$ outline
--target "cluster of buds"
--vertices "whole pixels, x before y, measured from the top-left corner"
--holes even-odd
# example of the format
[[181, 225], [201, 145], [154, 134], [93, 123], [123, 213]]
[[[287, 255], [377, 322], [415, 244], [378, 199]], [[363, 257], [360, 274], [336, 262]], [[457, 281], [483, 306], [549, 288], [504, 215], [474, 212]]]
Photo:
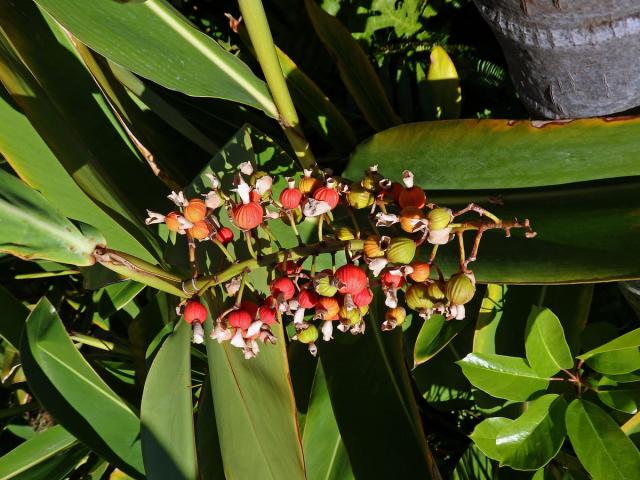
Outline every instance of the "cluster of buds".
[[[316, 355], [319, 336], [326, 342], [333, 338], [335, 326], [339, 331], [360, 334], [365, 330], [364, 318], [373, 299], [373, 288], [379, 287], [385, 298], [386, 311], [381, 330], [391, 330], [405, 321], [408, 307], [426, 320], [434, 314], [444, 315], [447, 320], [465, 319], [465, 305], [473, 298], [476, 288], [475, 277], [468, 265], [476, 259], [483, 232], [492, 229], [502, 229], [509, 237], [511, 229], [522, 228], [529, 239], [535, 235], [527, 221], [504, 221], [473, 203], [457, 211], [429, 202], [425, 191], [414, 183], [414, 175], [408, 171], [403, 172], [402, 183], [393, 182], [381, 175], [376, 166], [370, 167], [359, 182], [347, 182], [326, 172], [306, 170], [300, 179], [286, 178], [287, 186], [276, 195], [272, 190], [274, 183], [272, 176], [255, 169], [250, 163], [243, 163], [233, 178], [233, 187], [225, 193], [217, 176], [208, 175], [213, 188], [200, 198], [186, 199], [182, 191], [168, 195], [178, 208], [166, 215], [149, 212], [148, 224], [164, 222], [170, 231], [187, 235], [190, 240], [212, 241], [222, 248], [230, 264], [225, 270], [204, 278], [198, 275], [197, 265], [192, 265], [191, 291], [182, 288], [187, 295], [203, 295], [197, 284], [204, 289], [217, 285], [217, 278], [231, 279], [225, 286], [233, 305], [217, 317], [211, 336], [219, 342], [225, 342], [242, 349], [246, 358], [251, 358], [259, 352], [259, 342], [276, 342], [270, 327], [276, 322], [292, 322], [295, 332], [292, 338], [308, 345], [311, 352]], [[279, 244], [267, 225], [273, 221], [283, 221], [291, 227], [298, 240], [298, 247], [265, 256], [258, 249], [257, 236], [261, 230], [274, 242]], [[255, 303], [242, 298], [248, 269], [276, 264], [276, 278], [271, 281], [269, 296]], [[436, 263], [438, 249], [456, 239], [459, 251], [459, 270], [447, 280]], [[244, 235], [252, 260], [234, 259], [225, 248], [236, 237], [232, 229], [222, 226], [220, 212], [226, 212], [230, 225]], [[193, 297], [186, 305], [183, 318], [194, 327], [194, 342], [202, 341], [201, 317], [207, 310]], [[316, 259], [322, 253], [334, 253], [345, 250], [347, 264], [316, 272]], [[316, 222], [319, 242], [304, 245], [295, 226], [305, 221]], [[465, 252], [463, 234], [468, 231], [476, 232], [469, 256]], [[473, 211], [481, 216], [478, 220], [460, 221], [459, 216]], [[313, 258], [311, 270], [305, 272], [302, 266], [308, 258]], [[350, 226], [337, 224], [335, 218], [350, 218]], [[189, 241], [190, 249], [195, 249], [195, 242]]]

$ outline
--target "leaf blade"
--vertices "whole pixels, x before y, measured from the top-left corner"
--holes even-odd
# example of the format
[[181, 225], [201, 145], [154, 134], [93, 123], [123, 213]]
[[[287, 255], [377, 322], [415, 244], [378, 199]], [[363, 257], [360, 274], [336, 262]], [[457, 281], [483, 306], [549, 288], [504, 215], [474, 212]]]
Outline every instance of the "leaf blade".
[[561, 370], [571, 368], [574, 363], [570, 350], [565, 338], [563, 329], [557, 316], [549, 308], [533, 306], [527, 322], [525, 337], [525, 348], [528, 361], [534, 371], [542, 376], [549, 377]]

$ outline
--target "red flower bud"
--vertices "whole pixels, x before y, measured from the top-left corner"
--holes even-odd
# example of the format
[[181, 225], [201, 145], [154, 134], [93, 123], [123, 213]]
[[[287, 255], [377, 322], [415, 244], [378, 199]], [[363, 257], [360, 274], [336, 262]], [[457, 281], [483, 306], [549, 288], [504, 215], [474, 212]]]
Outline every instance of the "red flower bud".
[[353, 301], [356, 306], [361, 307], [369, 305], [373, 299], [373, 292], [368, 288], [364, 288], [362, 291], [351, 297]]
[[418, 282], [422, 282], [426, 281], [429, 277], [430, 273], [430, 265], [425, 262], [415, 262], [411, 264], [413, 271], [409, 276], [413, 281]]
[[191, 325], [194, 321], [202, 324], [207, 319], [208, 313], [206, 308], [200, 301], [196, 300], [189, 300], [186, 305], [184, 309], [183, 314], [184, 320]]
[[194, 239], [201, 240], [205, 239], [210, 235], [210, 230], [208, 224], [204, 220], [200, 220], [202, 221], [195, 222], [193, 227], [188, 230], [191, 235]]
[[426, 203], [426, 196], [422, 188], [415, 186], [403, 189], [400, 193], [398, 199], [398, 203], [402, 209], [409, 206], [416, 207], [420, 209], [424, 207]]
[[276, 322], [276, 311], [274, 307], [273, 297], [268, 297], [263, 305], [260, 306], [258, 310], [258, 319], [267, 325], [271, 325]]
[[251, 190], [250, 193], [250, 198], [251, 202], [254, 202], [259, 203], [261, 199], [261, 196], [259, 192], [255, 190]]
[[390, 198], [394, 203], [398, 203], [399, 198], [400, 194], [403, 190], [403, 186], [399, 183], [397, 182], [393, 182], [390, 187], [390, 188], [384, 191], [384, 196]]
[[381, 282], [385, 287], [392, 288], [399, 288], [403, 286], [405, 282], [404, 277], [398, 274], [394, 274], [389, 270], [385, 270], [381, 276]]
[[293, 180], [289, 178], [289, 187], [283, 190], [279, 196], [279, 200], [283, 207], [287, 209], [293, 209], [297, 208], [300, 204], [302, 199], [302, 192], [293, 185], [295, 185]]
[[254, 302], [247, 300], [245, 300], [240, 303], [240, 309], [244, 310], [250, 314], [252, 321], [255, 319], [258, 310], [258, 306]]
[[343, 294], [356, 294], [363, 290], [367, 284], [367, 274], [360, 268], [351, 264], [347, 264], [337, 269], [335, 273], [335, 277], [342, 285], [340, 286], [338, 291]]
[[339, 201], [339, 192], [334, 188], [330, 186], [324, 186], [317, 189], [313, 194], [313, 198], [318, 201], [324, 201], [333, 209], [338, 205]]
[[301, 308], [311, 308], [315, 306], [318, 301], [318, 296], [313, 290], [305, 289], [300, 291], [298, 298], [298, 303]]
[[336, 320], [339, 318], [338, 314], [340, 310], [340, 306], [338, 300], [333, 297], [320, 297], [315, 307], [317, 313], [323, 313], [323, 320]]
[[234, 235], [232, 230], [226, 227], [221, 227], [223, 228], [218, 229], [215, 238], [224, 245], [228, 244], [229, 243], [234, 239]]
[[184, 209], [184, 216], [189, 222], [196, 223], [204, 219], [206, 212], [207, 208], [204, 201], [201, 199], [192, 199]]
[[285, 277], [281, 277], [273, 281], [270, 286], [270, 290], [272, 295], [276, 298], [280, 297], [286, 301], [291, 299], [295, 294], [295, 285], [291, 279]]
[[252, 322], [253, 318], [247, 311], [240, 309], [231, 312], [228, 314], [227, 319], [228, 322], [231, 327], [238, 328], [244, 330], [248, 329]]
[[165, 223], [168, 229], [173, 232], [177, 232], [182, 229], [182, 228], [178, 219], [178, 212], [173, 211], [173, 212], [168, 213], [165, 217]]
[[250, 203], [236, 205], [232, 210], [232, 215], [235, 225], [242, 230], [250, 230], [255, 228], [261, 224], [263, 219], [263, 209], [257, 202], [248, 202]]

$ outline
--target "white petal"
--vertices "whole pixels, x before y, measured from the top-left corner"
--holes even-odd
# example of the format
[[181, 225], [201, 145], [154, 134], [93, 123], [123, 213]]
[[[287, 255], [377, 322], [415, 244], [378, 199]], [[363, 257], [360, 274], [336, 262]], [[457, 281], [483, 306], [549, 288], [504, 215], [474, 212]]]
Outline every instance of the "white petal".
[[457, 305], [457, 309], [455, 317], [456, 320], [463, 320], [465, 317], [465, 306], [463, 305]]
[[291, 312], [298, 310], [300, 308], [299, 305], [298, 300], [295, 298], [288, 302], [288, 311]]
[[411, 171], [407, 170], [404, 170], [402, 176], [402, 180], [406, 187], [407, 188], [412, 188], [414, 184], [414, 175]]
[[374, 277], [378, 277], [381, 272], [385, 267], [389, 261], [385, 258], [377, 258], [371, 261], [370, 261], [368, 265], [369, 269], [373, 272], [374, 276]]
[[244, 162], [239, 165], [239, 170], [244, 174], [249, 176], [253, 174], [254, 170], [253, 166], [250, 161], [246, 161], [248, 162]]
[[308, 347], [310, 353], [315, 357], [317, 354], [317, 345], [316, 347], [315, 343], [310, 343]]
[[248, 337], [252, 337], [258, 333], [259, 333], [261, 327], [263, 323], [262, 321], [258, 320], [253, 322], [252, 322], [247, 331], [247, 335]]
[[271, 176], [267, 175], [260, 178], [256, 181], [256, 190], [261, 196], [268, 192], [272, 188], [273, 180]]
[[294, 315], [294, 324], [300, 324], [304, 322], [305, 309], [301, 308], [297, 310]]
[[397, 292], [395, 288], [390, 288], [392, 289], [388, 289], [385, 293], [385, 305], [390, 308], [396, 308], [397, 306], [398, 301], [397, 296]]
[[210, 181], [213, 189], [217, 189], [220, 187], [221, 183], [219, 179], [215, 175], [211, 173], [207, 173], [206, 176]]
[[380, 226], [389, 227], [399, 222], [399, 217], [394, 214], [387, 214], [380, 212], [375, 216], [376, 220], [376, 226]]
[[452, 229], [453, 228], [449, 227], [447, 228], [435, 231], [431, 230], [429, 232], [427, 240], [429, 243], [434, 244], [440, 245], [448, 243], [450, 240], [450, 234]]
[[237, 328], [235, 333], [230, 343], [234, 346], [239, 348], [243, 348], [246, 346], [245, 341], [242, 334], [242, 330], [238, 328]]
[[303, 207], [303, 215], [307, 217], [316, 217], [328, 212], [332, 209], [327, 202], [321, 201], [316, 200], [312, 198], [308, 198]]
[[234, 277], [232, 280], [225, 284], [225, 291], [226, 289], [228, 295], [230, 296], [234, 296], [239, 290], [240, 289], [241, 281], [240, 277]]
[[329, 341], [334, 338], [333, 337], [332, 335], [333, 331], [333, 322], [331, 321], [326, 321], [322, 323], [321, 331], [323, 335], [323, 340], [325, 341]]
[[264, 209], [266, 210], [265, 214], [265, 218], [268, 219], [276, 219], [280, 218], [280, 212], [276, 211], [268, 210], [270, 209]]
[[145, 221], [145, 224], [148, 225], [160, 223], [163, 223], [165, 220], [165, 216], [159, 213], [150, 211], [151, 210], [147, 210], [148, 217]]
[[172, 191], [170, 195], [169, 194], [167, 198], [174, 202], [177, 206], [187, 206], [188, 202], [186, 200], [182, 191], [176, 192]]
[[350, 327], [349, 325], [344, 323], [340, 323], [337, 328], [342, 332], [346, 332], [348, 331]]
[[211, 191], [205, 195], [205, 205], [209, 208], [214, 210], [221, 206], [224, 202], [220, 195], [215, 191]]
[[240, 177], [241, 181], [238, 185], [233, 191], [237, 192], [240, 197], [242, 201], [242, 203], [246, 204], [250, 202], [250, 195], [251, 187]]
[[177, 219], [180, 225], [183, 229], [188, 229], [193, 227], [194, 225], [184, 217], [178, 214]]
[[192, 342], [195, 344], [200, 344], [204, 343], [204, 331], [202, 326], [199, 322], [195, 322], [193, 325], [193, 329]]

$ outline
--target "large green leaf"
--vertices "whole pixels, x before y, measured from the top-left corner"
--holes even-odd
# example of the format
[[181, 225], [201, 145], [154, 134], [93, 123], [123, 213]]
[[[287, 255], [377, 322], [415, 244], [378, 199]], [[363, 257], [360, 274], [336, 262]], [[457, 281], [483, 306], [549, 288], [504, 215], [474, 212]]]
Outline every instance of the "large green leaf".
[[323, 11], [313, 0], [305, 0], [305, 4], [313, 26], [320, 39], [336, 60], [339, 74], [351, 96], [369, 124], [377, 131], [399, 123], [400, 119], [394, 112], [377, 75], [371, 63], [363, 50], [339, 20]]
[[20, 341], [25, 321], [29, 313], [29, 309], [17, 299], [4, 287], [0, 284], [0, 308], [2, 312], [2, 316], [0, 316], [0, 336], [9, 343], [17, 350], [20, 345]]
[[424, 320], [417, 337], [414, 348], [414, 364], [419, 365], [425, 362], [437, 354], [443, 348], [466, 326], [466, 322], [462, 321], [447, 321], [443, 315], [435, 315], [428, 319]]
[[313, 386], [308, 411], [306, 417], [303, 438], [303, 448], [305, 455], [305, 462], [309, 480], [348, 480], [354, 478], [350, 465], [348, 456], [340, 435], [333, 411], [322, 366], [318, 364], [313, 382]]
[[568, 121], [458, 120], [414, 123], [398, 126], [377, 134], [361, 144], [354, 152], [345, 174], [348, 178], [355, 178], [370, 165], [378, 163], [383, 166], [383, 173], [393, 179], [399, 181], [403, 170], [409, 167], [415, 173], [417, 184], [428, 189], [500, 189], [555, 185], [590, 180], [638, 175], [640, 168], [635, 156], [640, 128], [640, 117], [610, 119], [588, 119]]
[[204, 96], [227, 99], [261, 109], [273, 117], [277, 117], [277, 112], [264, 83], [257, 78], [245, 64], [206, 35], [200, 32], [166, 2], [162, 0], [148, 0], [144, 2], [124, 2], [109, 0], [98, 0], [88, 3], [82, 0], [39, 0], [38, 4], [44, 8], [59, 22], [84, 43], [102, 55], [132, 71], [161, 85], [194, 96]]
[[41, 404], [70, 432], [84, 443], [131, 475], [140, 478], [144, 475], [144, 471], [140, 446], [140, 421], [127, 404], [110, 389], [80, 354], [66, 333], [63, 325], [54, 308], [47, 299], [43, 297], [27, 319], [20, 352], [29, 385]]
[[640, 327], [577, 357], [584, 361], [592, 368], [601, 373], [608, 374], [625, 374], [640, 369]]
[[627, 413], [634, 414], [638, 412], [640, 404], [640, 381], [625, 383], [619, 383], [607, 377], [603, 377], [598, 383], [597, 394], [599, 399], [605, 404], [610, 407]]
[[86, 448], [79, 445], [77, 439], [66, 431], [63, 427], [56, 425], [32, 437], [0, 458], [0, 477], [4, 480], [15, 479], [32, 480], [62, 478], [53, 475], [52, 469], [60, 468], [60, 463], [70, 463], [64, 461], [66, 457], [71, 457], [73, 463], [68, 467], [63, 475], [67, 473], [79, 460], [76, 449], [86, 455]]
[[535, 393], [543, 391], [548, 387], [549, 382], [548, 378], [538, 375], [522, 358], [491, 354], [471, 353], [456, 363], [461, 367], [465, 375], [474, 386], [496, 397], [517, 401], [526, 401]]
[[637, 478], [640, 467], [640, 454], [638, 450], [611, 417], [593, 403], [576, 398], [568, 407], [566, 413], [566, 425], [569, 438], [579, 460], [595, 480], [631, 480]]
[[4, 170], [0, 170], [0, 251], [7, 252], [25, 259], [43, 259], [83, 266], [92, 265], [95, 261], [92, 254], [96, 246], [105, 244], [105, 239], [95, 230], [86, 226], [82, 231], [53, 209], [41, 195]]
[[211, 390], [210, 378], [207, 377], [200, 393], [195, 430], [198, 458], [198, 470], [202, 479], [213, 480], [225, 480], [225, 476], [219, 442], [218, 433]]
[[452, 480], [493, 480], [497, 467], [475, 444], [471, 444], [467, 450], [463, 454], [460, 458], [452, 475]]
[[356, 478], [439, 478], [439, 474], [426, 441], [408, 371], [403, 356], [403, 335], [399, 328], [389, 332], [381, 332], [380, 327], [383, 320], [383, 295], [378, 291], [366, 322], [366, 331], [364, 335], [355, 337], [341, 336], [330, 342], [319, 344], [320, 358], [326, 377], [334, 413]]
[[157, 354], [150, 369], [146, 380], [142, 399], [140, 420], [142, 424], [141, 438], [145, 470], [149, 478], [161, 478], [169, 480], [194, 480], [198, 477], [197, 468], [191, 385], [191, 326], [180, 318], [173, 334], [167, 337]]
[[497, 447], [496, 439], [500, 431], [512, 424], [514, 420], [502, 417], [492, 417], [484, 420], [478, 424], [476, 426], [470, 436], [470, 437], [482, 452], [487, 456], [495, 460], [500, 461], [502, 456], [502, 451]]
[[563, 329], [557, 316], [548, 308], [533, 306], [528, 319], [525, 341], [527, 359], [533, 370], [538, 374], [544, 377], [552, 376], [562, 369], [569, 369], [573, 367], [574, 361], [564, 335]]
[[518, 418], [500, 430], [496, 438], [496, 445], [499, 452], [501, 465], [507, 465], [518, 470], [535, 470], [544, 466], [558, 453], [564, 441], [566, 433], [564, 419], [566, 403], [563, 398], [555, 394], [547, 394], [529, 403], [525, 412]]

